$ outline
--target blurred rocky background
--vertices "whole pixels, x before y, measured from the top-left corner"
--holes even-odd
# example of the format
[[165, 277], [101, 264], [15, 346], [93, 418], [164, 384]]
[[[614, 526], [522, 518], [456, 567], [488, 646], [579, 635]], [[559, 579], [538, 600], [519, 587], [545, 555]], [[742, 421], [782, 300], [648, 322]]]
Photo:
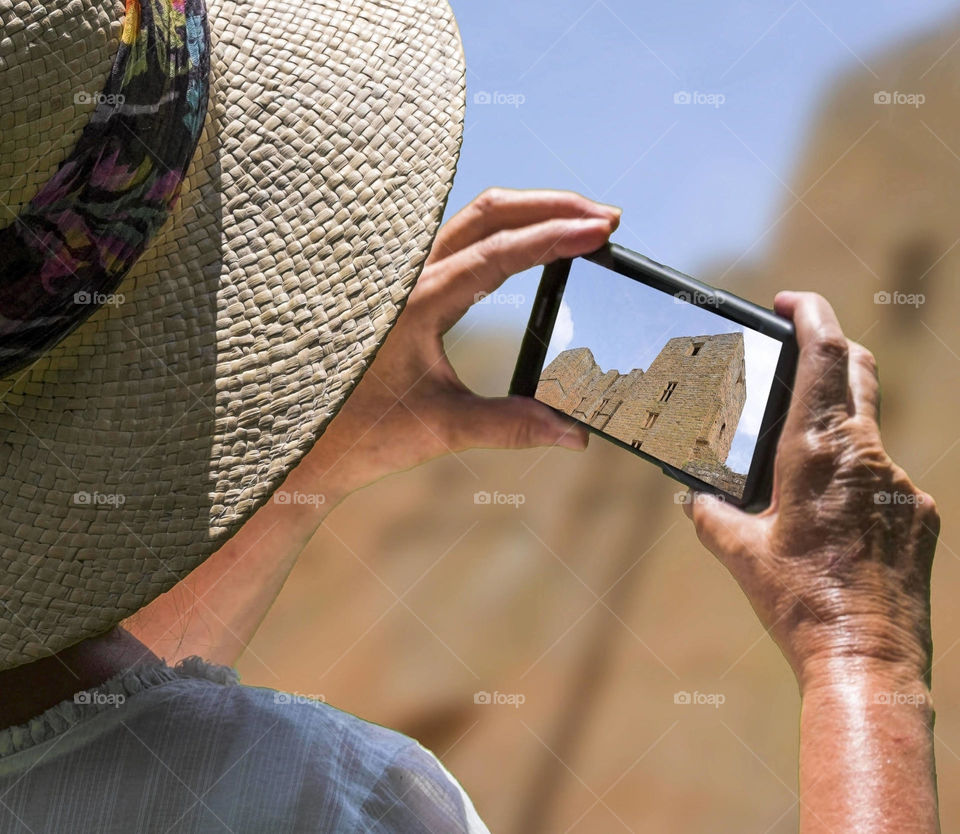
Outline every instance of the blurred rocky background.
[[[519, 834], [553, 831], [790, 832], [797, 826], [796, 773], [798, 698], [792, 675], [734, 583], [698, 542], [674, 498], [684, 491], [649, 465], [594, 437], [587, 451], [470, 452], [388, 478], [339, 506], [312, 542], [239, 667], [245, 682], [321, 696], [338, 707], [411, 734], [433, 749], [464, 784], [492, 831]], [[884, 438], [891, 454], [938, 502], [945, 522], [933, 578], [937, 754], [944, 831], [960, 830], [960, 642], [960, 541], [957, 537], [960, 388], [960, 28], [954, 22], [861, 63], [855, 62], [827, 93], [767, 233], [748, 254], [700, 271], [699, 276], [768, 306], [778, 288], [818, 290], [832, 301], [848, 334], [874, 350], [882, 372]], [[448, 337], [452, 359], [466, 382], [493, 396], [506, 391], [521, 333], [463, 328]], [[491, 503], [475, 503], [476, 493], [491, 493]]]

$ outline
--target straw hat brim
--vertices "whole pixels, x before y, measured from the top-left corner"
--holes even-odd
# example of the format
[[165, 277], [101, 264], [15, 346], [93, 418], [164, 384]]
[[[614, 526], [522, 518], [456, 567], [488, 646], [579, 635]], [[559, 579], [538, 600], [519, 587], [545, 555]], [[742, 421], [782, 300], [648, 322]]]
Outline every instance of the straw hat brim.
[[[445, 1], [254, 0], [242, 3], [210, 0], [211, 92], [206, 123], [175, 212], [108, 304], [32, 366], [0, 382], [0, 466], [4, 479], [0, 505], [0, 669], [49, 655], [114, 625], [178, 582], [225, 542], [269, 497], [322, 433], [373, 359], [416, 281], [441, 220], [459, 154], [464, 114], [464, 63], [457, 27]], [[58, 83], [94, 85], [72, 62], [103, 68], [104, 57], [63, 50]], [[56, 145], [57, 122], [34, 140]]]

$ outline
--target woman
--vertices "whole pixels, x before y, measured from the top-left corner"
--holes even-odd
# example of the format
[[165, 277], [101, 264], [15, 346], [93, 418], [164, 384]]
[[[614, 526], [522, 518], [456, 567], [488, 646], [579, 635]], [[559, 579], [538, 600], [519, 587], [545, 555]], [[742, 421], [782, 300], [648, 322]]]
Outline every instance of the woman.
[[[239, 685], [228, 666], [245, 646], [322, 517], [345, 495], [387, 474], [466, 447], [586, 446], [585, 432], [532, 400], [478, 398], [460, 383], [443, 353], [442, 336], [477, 298], [522, 269], [600, 247], [618, 223], [619, 211], [567, 193], [488, 191], [434, 235], [455, 163], [462, 95], [459, 57], [450, 58], [452, 24], [443, 6], [415, 2], [365, 9], [339, 30], [324, 6], [251, 8], [215, 19], [208, 43], [199, 6], [167, 19], [181, 40], [158, 41], [165, 27], [131, 4], [116, 64], [145, 67], [164, 48], [176, 51], [186, 75], [169, 83], [104, 89], [115, 98], [87, 121], [117, 127], [64, 143], [54, 183], [3, 181], [5, 203], [18, 209], [4, 248], [4, 495], [0, 651], [0, 831], [485, 831], [469, 800], [436, 759], [410, 739], [315, 702]], [[802, 352], [794, 399], [779, 447], [774, 500], [768, 511], [754, 517], [710, 500], [689, 507], [701, 539], [732, 571], [795, 671], [801, 691], [801, 823], [803, 831], [937, 830], [929, 674], [929, 575], [938, 526], [934, 505], [885, 456], [877, 433], [877, 379], [868, 353], [846, 341], [828, 304], [816, 296], [782, 293], [776, 308], [795, 322]], [[133, 130], [141, 143], [164, 139], [132, 169], [163, 159], [150, 183], [119, 173]], [[49, 23], [89, 38], [103, 8], [73, 5]], [[195, 106], [207, 48], [214, 73], [207, 127]], [[4, 30], [39, 41], [38, 29], [4, 20]], [[308, 187], [299, 186], [289, 148], [300, 149]], [[113, 235], [84, 237], [95, 216], [106, 219]], [[156, 214], [145, 230], [131, 221], [130, 205]], [[347, 97], [355, 107], [338, 122], [326, 118]], [[399, 54], [408, 56], [374, 81], [367, 77]], [[287, 73], [302, 86], [256, 84]], [[25, 120], [42, 118], [52, 99], [33, 111], [21, 101]], [[172, 669], [158, 658], [201, 652]], [[910, 500], [876, 503], [881, 491], [901, 492]], [[269, 29], [276, 18], [297, 21], [293, 32]], [[117, 156], [91, 151], [95, 142], [117, 144]], [[104, 45], [89, 61], [104, 73]], [[154, 99], [116, 105], [118, 94]], [[389, 154], [419, 141], [421, 152]], [[61, 79], [79, 85], [87, 71]]]
[[[705, 497], [687, 505], [701, 539], [733, 573], [794, 670], [801, 690], [801, 831], [938, 831], [930, 691], [929, 577], [939, 522], [932, 502], [884, 454], [877, 429], [878, 385], [872, 358], [862, 347], [846, 341], [829, 305], [817, 295], [780, 293], [775, 307], [795, 321], [802, 354], [793, 402], [778, 450], [776, 487], [771, 508], [755, 517]], [[201, 645], [207, 658], [230, 663], [251, 637], [303, 545], [332, 506], [344, 495], [392, 471], [408, 468], [433, 456], [474, 446], [516, 447], [557, 443], [582, 449], [586, 435], [532, 401], [478, 399], [459, 383], [442, 352], [440, 335], [466, 311], [476, 290], [493, 291], [507, 275], [558, 255], [588, 252], [616, 223], [608, 209], [567, 193], [497, 191], [485, 193], [443, 228], [411, 300], [371, 368], [323, 436], [281, 487], [286, 492], [328, 496], [324, 504], [266, 504], [236, 536], [170, 593], [143, 609], [124, 630], [87, 641], [54, 657], [0, 674], [0, 724], [23, 723], [41, 709], [112, 678], [150, 657], [148, 645], [169, 654]], [[230, 751], [258, 761], [277, 752], [263, 741], [278, 735], [290, 744], [299, 783], [305, 756], [317, 756], [311, 790], [322, 796], [348, 788], [338, 782], [346, 757], [370, 757], [374, 744], [396, 750], [396, 739], [377, 727], [374, 742], [361, 742], [358, 733], [334, 752], [309, 728], [335, 709], [245, 696], [239, 715], [228, 714], [216, 672], [193, 661], [178, 675], [163, 679], [177, 695], [156, 699], [135, 720], [163, 727], [162, 739], [140, 757], [157, 760], [148, 770], [128, 772], [117, 756], [115, 725], [130, 725], [124, 714], [146, 691], [100, 717], [105, 728], [49, 771], [39, 763], [11, 789], [23, 805], [99, 748], [110, 772], [132, 791], [130, 805], [173, 816], [188, 812], [208, 822], [224, 810], [202, 799], [203, 778], [221, 777], [231, 791], [226, 810], [240, 793], [272, 795], [277, 786], [245, 783], [226, 757], [205, 776], [196, 758], [184, 763], [181, 804], [161, 809], [147, 785], [184, 741], [182, 723], [208, 740], [237, 733], [241, 717], [250, 749]], [[404, 817], [374, 831], [484, 830], [457, 790], [445, 798], [458, 811], [437, 821], [421, 806], [434, 791], [401, 795], [411, 770], [421, 779], [427, 761], [439, 785], [444, 775], [431, 757], [415, 764], [410, 749], [389, 770], [388, 784], [364, 785], [364, 802]], [[342, 830], [313, 816], [314, 823], [288, 817], [273, 830]], [[54, 748], [61, 734], [48, 733], [40, 746]], [[205, 683], [179, 692], [184, 676]], [[0, 762], [4, 791], [15, 781]], [[880, 493], [898, 493], [898, 501], [877, 503]], [[284, 765], [275, 780], [291, 778]], [[104, 802], [95, 790], [86, 801]]]

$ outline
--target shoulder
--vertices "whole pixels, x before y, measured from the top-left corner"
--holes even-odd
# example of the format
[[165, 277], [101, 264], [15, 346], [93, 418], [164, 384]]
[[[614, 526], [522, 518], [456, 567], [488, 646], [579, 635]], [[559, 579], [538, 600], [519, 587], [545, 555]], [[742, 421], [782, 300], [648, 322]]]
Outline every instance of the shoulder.
[[378, 777], [412, 740], [398, 732], [365, 720], [312, 697], [262, 688], [239, 685], [225, 690], [228, 701], [225, 706], [231, 717], [231, 722], [243, 727], [245, 733], [269, 731], [270, 735], [289, 745], [295, 740], [296, 744], [286, 749], [301, 749], [330, 765], [347, 770], [357, 776]]
[[377, 834], [385, 834], [398, 832], [424, 834], [441, 831], [457, 834], [489, 834], [488, 830], [477, 814], [471, 801], [459, 784], [434, 755], [411, 738], [388, 765], [370, 793], [362, 809], [365, 830]]
[[[313, 699], [272, 690], [238, 685], [235, 674], [197, 663], [144, 670], [90, 694], [90, 703], [68, 704], [49, 723], [48, 737], [0, 759], [0, 793], [32, 831], [116, 832], [134, 830], [136, 820], [151, 819], [151, 830], [212, 830], [226, 827], [235, 832], [279, 831], [390, 834], [486, 834], [469, 800], [436, 758], [409, 737]], [[66, 783], [73, 785], [71, 804], [51, 808], [48, 797]], [[76, 825], [78, 817], [88, 821], [86, 827]]]
[[342, 825], [349, 820], [361, 831], [379, 834], [431, 834], [438, 831], [467, 834], [488, 834], [466, 793], [436, 757], [412, 738], [309, 697], [249, 686], [233, 686], [220, 689], [220, 717], [232, 726], [222, 728], [236, 738], [239, 745], [257, 744], [257, 757], [265, 757], [281, 769], [287, 769], [301, 788], [300, 807], [337, 805]]

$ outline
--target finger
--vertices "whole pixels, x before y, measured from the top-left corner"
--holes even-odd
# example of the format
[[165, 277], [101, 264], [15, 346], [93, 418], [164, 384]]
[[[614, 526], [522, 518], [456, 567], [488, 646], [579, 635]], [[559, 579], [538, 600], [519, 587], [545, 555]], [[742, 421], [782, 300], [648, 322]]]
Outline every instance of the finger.
[[876, 362], [872, 353], [857, 342], [849, 341], [849, 382], [855, 413], [877, 423], [879, 418], [880, 388]]
[[427, 265], [452, 255], [502, 230], [519, 228], [555, 218], [598, 218], [611, 220], [615, 229], [620, 220], [620, 209], [593, 201], [573, 192], [550, 190], [515, 190], [500, 188], [493, 188], [485, 191], [457, 214], [441, 228], [427, 261]]
[[760, 565], [758, 552], [753, 548], [751, 526], [757, 522], [749, 514], [716, 496], [705, 493], [694, 492], [685, 511], [692, 519], [699, 539], [707, 549], [711, 551], [741, 585], [747, 584], [756, 574]]
[[571, 258], [594, 251], [602, 246], [609, 238], [613, 228], [609, 219], [555, 219], [518, 229], [502, 231], [468, 247], [426, 271], [415, 289], [417, 304], [422, 304], [428, 315], [434, 316], [442, 334], [462, 317], [469, 307], [500, 286], [507, 277], [535, 266], [549, 263], [560, 258]]
[[814, 293], [783, 292], [777, 295], [774, 307], [778, 313], [793, 320], [800, 352], [791, 404], [785, 427], [785, 433], [801, 431], [811, 427], [823, 427], [838, 415], [848, 415], [852, 410], [849, 388], [849, 347], [833, 309], [823, 297]]
[[518, 449], [555, 445], [579, 451], [586, 448], [590, 434], [583, 426], [531, 398], [516, 396], [497, 398], [484, 398], [469, 393], [450, 403], [451, 415], [450, 425], [455, 426], [453, 440], [457, 449], [485, 448], [494, 449]]

